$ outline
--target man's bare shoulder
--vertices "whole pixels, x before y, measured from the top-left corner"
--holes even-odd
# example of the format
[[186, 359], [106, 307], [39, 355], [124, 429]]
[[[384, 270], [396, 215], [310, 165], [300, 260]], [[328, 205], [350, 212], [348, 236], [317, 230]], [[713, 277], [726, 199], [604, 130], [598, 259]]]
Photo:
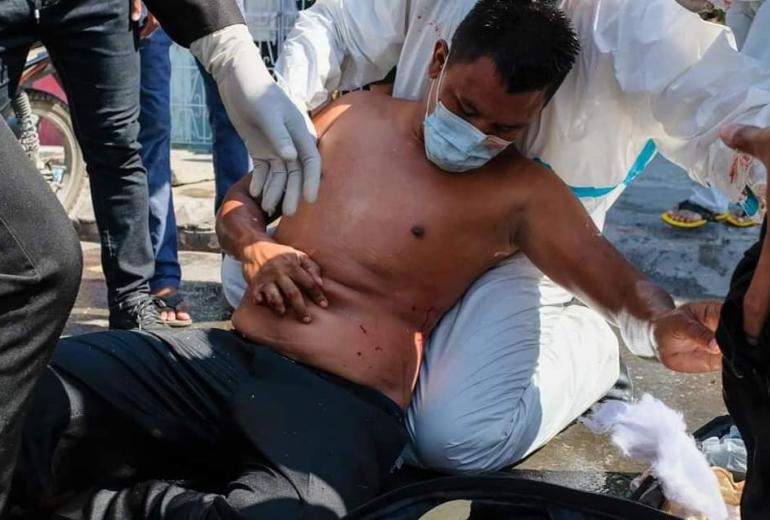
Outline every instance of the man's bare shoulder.
[[532, 190], [538, 190], [544, 188], [558, 189], [560, 188], [569, 191], [566, 185], [560, 178], [551, 168], [540, 161], [523, 156], [517, 149], [512, 148], [499, 156], [495, 161], [498, 166], [509, 182], [518, 185], [531, 187]]
[[385, 115], [393, 105], [399, 102], [386, 94], [363, 91], [354, 91], [338, 97], [313, 116], [313, 120], [319, 139], [337, 122], [344, 116], [373, 117]]

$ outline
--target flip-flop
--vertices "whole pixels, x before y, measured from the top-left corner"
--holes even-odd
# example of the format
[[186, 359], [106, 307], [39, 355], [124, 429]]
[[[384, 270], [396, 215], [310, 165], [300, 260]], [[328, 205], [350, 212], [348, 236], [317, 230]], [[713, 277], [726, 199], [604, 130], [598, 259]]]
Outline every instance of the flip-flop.
[[674, 227], [682, 229], [694, 229], [699, 228], [705, 225], [709, 222], [718, 222], [726, 220], [730, 215], [727, 213], [716, 213], [698, 204], [685, 200], [676, 205], [676, 211], [684, 210], [693, 212], [701, 216], [701, 219], [689, 222], [678, 221], [670, 215], [668, 211], [661, 214], [661, 220]]
[[741, 209], [736, 213], [729, 213], [724, 221], [730, 225], [739, 228], [746, 228], [755, 226], [759, 224], [757, 220], [750, 218], [746, 218], [749, 216]]
[[[162, 296], [154, 296], [156, 301], [156, 305], [161, 311], [165, 309], [170, 309], [176, 312], [179, 305], [184, 302], [184, 299], [178, 291], [169, 295], [161, 297]], [[172, 320], [163, 320], [165, 324], [171, 327], [180, 328], [187, 327], [193, 324], [193, 319], [181, 320], [176, 318]]]

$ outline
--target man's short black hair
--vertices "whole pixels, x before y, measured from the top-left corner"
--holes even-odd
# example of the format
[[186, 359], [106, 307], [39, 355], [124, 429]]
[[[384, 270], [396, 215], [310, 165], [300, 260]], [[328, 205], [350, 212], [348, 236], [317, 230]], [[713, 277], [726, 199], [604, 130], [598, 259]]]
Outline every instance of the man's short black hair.
[[457, 29], [452, 40], [449, 63], [468, 63], [485, 56], [493, 59], [500, 77], [506, 85], [509, 93], [517, 93], [544, 90], [548, 100], [552, 97], [574, 64], [580, 48], [577, 37], [568, 19], [552, 0], [479, 0]]

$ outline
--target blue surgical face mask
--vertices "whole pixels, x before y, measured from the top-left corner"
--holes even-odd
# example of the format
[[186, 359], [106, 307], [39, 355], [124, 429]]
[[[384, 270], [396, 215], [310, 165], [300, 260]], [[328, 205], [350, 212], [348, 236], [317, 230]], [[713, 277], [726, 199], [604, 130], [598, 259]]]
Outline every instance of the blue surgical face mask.
[[512, 143], [496, 136], [485, 134], [473, 125], [451, 111], [438, 99], [445, 70], [449, 57], [447, 57], [439, 77], [433, 114], [428, 114], [433, 88], [433, 84], [429, 90], [426, 108], [426, 115], [423, 125], [424, 129], [425, 151], [428, 159], [441, 169], [450, 172], [463, 172], [481, 167], [507, 148]]

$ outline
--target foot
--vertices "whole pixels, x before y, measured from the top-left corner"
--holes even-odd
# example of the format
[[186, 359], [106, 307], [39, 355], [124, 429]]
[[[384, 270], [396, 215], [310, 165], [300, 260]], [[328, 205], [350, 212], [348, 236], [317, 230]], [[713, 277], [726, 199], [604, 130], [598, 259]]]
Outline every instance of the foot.
[[192, 318], [189, 312], [189, 308], [187, 304], [176, 287], [166, 287], [154, 291], [153, 294], [159, 301], [158, 307], [160, 318], [170, 326], [180, 327], [189, 326], [192, 322]]
[[116, 308], [110, 310], [109, 325], [110, 329], [116, 329], [165, 330], [169, 327], [160, 317], [155, 298], [148, 294], [128, 304], [121, 304]]
[[731, 211], [726, 220], [732, 226], [740, 228], [751, 227], [759, 224], [760, 222], [754, 217], [747, 215], [745, 211], [741, 208], [737, 208]]
[[683, 210], [674, 208], [666, 212], [666, 213], [672, 220], [679, 223], [690, 224], [701, 222], [705, 221], [704, 220], [703, 216], [700, 214], [690, 210]]
[[723, 213], [714, 213], [706, 208], [686, 200], [681, 202], [675, 207], [661, 215], [661, 219], [668, 224], [674, 227], [685, 229], [692, 229], [701, 227], [710, 221], [720, 221], [725, 219], [727, 215]]

